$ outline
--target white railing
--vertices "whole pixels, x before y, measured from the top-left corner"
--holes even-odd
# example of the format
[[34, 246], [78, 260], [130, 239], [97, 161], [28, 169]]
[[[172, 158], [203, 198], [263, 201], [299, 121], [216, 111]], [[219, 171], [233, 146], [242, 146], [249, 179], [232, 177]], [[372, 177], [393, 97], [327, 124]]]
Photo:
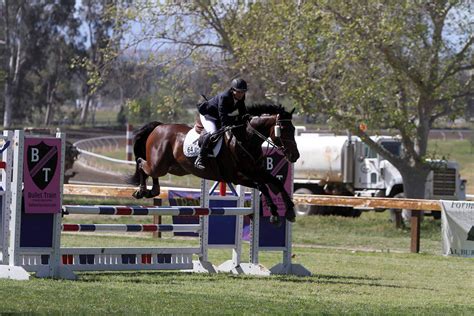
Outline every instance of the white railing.
[[92, 150], [100, 148], [108, 148], [111, 150], [115, 149], [117, 150], [123, 148], [125, 156], [125, 136], [103, 136], [80, 140], [72, 144], [76, 147], [80, 154], [78, 160], [78, 162], [91, 168], [115, 175], [131, 174], [135, 165], [135, 161], [130, 161], [113, 158], [93, 152]]

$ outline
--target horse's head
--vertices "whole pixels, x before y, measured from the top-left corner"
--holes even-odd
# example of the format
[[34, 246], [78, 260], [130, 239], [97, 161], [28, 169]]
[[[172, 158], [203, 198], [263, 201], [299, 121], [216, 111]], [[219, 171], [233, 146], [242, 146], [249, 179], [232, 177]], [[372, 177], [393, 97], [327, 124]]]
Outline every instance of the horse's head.
[[273, 130], [270, 135], [270, 137], [275, 144], [278, 145], [285, 155], [286, 158], [292, 163], [296, 162], [300, 156], [295, 139], [295, 128], [292, 122], [292, 115], [295, 109], [290, 112], [284, 111], [276, 115], [275, 124]]
[[261, 115], [264, 113], [270, 116], [263, 116], [251, 121], [251, 125], [262, 133], [265, 137], [269, 137], [274, 144], [281, 150], [282, 150], [286, 158], [291, 162], [296, 162], [300, 156], [295, 139], [295, 128], [292, 122], [292, 117], [294, 109], [290, 112], [287, 112], [282, 106], [264, 105], [257, 105], [249, 108], [249, 112], [254, 115]]

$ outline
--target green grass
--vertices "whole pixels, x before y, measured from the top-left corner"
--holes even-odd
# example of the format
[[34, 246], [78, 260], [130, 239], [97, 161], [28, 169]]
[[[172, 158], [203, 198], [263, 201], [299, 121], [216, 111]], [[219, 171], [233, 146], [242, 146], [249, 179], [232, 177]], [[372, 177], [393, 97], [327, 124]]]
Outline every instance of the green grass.
[[[310, 277], [278, 276], [265, 277], [235, 276], [227, 274], [210, 275], [169, 272], [81, 273], [78, 281], [65, 281], [33, 279], [27, 282], [0, 280], [0, 313], [24, 313], [57, 314], [61, 313], [94, 314], [116, 313], [125, 314], [282, 314], [434, 314], [470, 315], [474, 312], [474, 302], [468, 297], [474, 290], [474, 263], [472, 259], [441, 256], [440, 222], [426, 217], [421, 228], [421, 254], [409, 254], [410, 236], [409, 231], [397, 229], [389, 222], [386, 213], [366, 212], [359, 218], [324, 217], [320, 216], [299, 217], [294, 227], [294, 262], [304, 265], [314, 274]], [[168, 233], [161, 239], [152, 239], [151, 234], [117, 235], [75, 234], [63, 234], [63, 246], [92, 246], [151, 247], [194, 246], [198, 244], [198, 239], [182, 238], [170, 238]], [[129, 217], [65, 216], [66, 222], [99, 223], [151, 223], [151, 217]], [[281, 252], [260, 252], [260, 262], [270, 268], [281, 260]], [[230, 250], [210, 250], [210, 261], [217, 265], [232, 257]], [[244, 243], [243, 262], [248, 261], [248, 244]]]
[[107, 124], [119, 124], [117, 123], [117, 119], [118, 109], [116, 112], [114, 109], [110, 108], [103, 108], [105, 109], [100, 109], [96, 110], [95, 115], [95, 121], [98, 125], [106, 123]]
[[[291, 314], [406, 314], [469, 315], [474, 312], [474, 304], [468, 295], [474, 291], [472, 280], [472, 260], [426, 255], [359, 252], [329, 249], [310, 249], [296, 247], [297, 261], [313, 271], [313, 276], [304, 278], [289, 276], [253, 277], [222, 274], [214, 275], [201, 275], [172, 272], [90, 273], [81, 273], [78, 281], [59, 281], [34, 279], [28, 282], [0, 280], [0, 294], [2, 301], [0, 313], [24, 313], [57, 314], [62, 313], [85, 314], [143, 314], [171, 314], [175, 315], [194, 314]], [[262, 262], [268, 266], [278, 258], [277, 254], [264, 254]]]

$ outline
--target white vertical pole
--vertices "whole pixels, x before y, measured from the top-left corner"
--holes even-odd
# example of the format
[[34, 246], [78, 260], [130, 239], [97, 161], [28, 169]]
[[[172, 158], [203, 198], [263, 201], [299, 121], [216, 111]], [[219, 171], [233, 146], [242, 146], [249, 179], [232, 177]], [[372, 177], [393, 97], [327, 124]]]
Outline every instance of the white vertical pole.
[[250, 252], [250, 264], [259, 264], [259, 242], [260, 208], [260, 196], [258, 190], [252, 190], [252, 199], [253, 217], [251, 221], [251, 229]]
[[2, 154], [2, 160], [5, 164], [5, 167], [2, 172], [2, 177], [1, 186], [3, 190], [4, 194], [2, 198], [2, 214], [0, 219], [2, 231], [0, 237], [0, 262], [4, 264], [9, 264], [8, 244], [9, 246], [9, 226], [11, 214], [11, 205], [12, 199], [11, 194], [13, 185], [11, 181], [12, 179], [13, 157], [13, 131], [3, 131], [4, 138], [4, 142], [10, 141], [10, 147], [5, 150]]
[[19, 258], [20, 237], [21, 217], [22, 188], [23, 174], [24, 150], [24, 132], [20, 130], [15, 130], [13, 140], [14, 151], [13, 156], [14, 161], [13, 170], [13, 179], [11, 187], [11, 197], [10, 212], [11, 216], [9, 225], [10, 237], [8, 248], [8, 258], [9, 256], [8, 264], [11, 266], [15, 266], [20, 265]]
[[[209, 216], [201, 216], [200, 219], [201, 228], [200, 239], [200, 248], [199, 261], [193, 261], [193, 271], [201, 273], [217, 273], [216, 267], [215, 267], [208, 261], [209, 227]], [[201, 179], [201, 195], [200, 206], [203, 208], [209, 208], [209, 187], [206, 179]]]
[[126, 160], [129, 161], [133, 161], [133, 127], [131, 124], [127, 123], [126, 126]]
[[267, 276], [271, 274], [270, 270], [265, 267], [259, 263], [259, 241], [260, 219], [260, 198], [258, 190], [254, 189], [252, 192], [252, 204], [253, 216], [251, 222], [251, 238], [250, 242], [249, 263], [241, 263], [239, 271], [244, 274], [255, 275]]
[[[243, 215], [238, 215], [240, 216], [236, 216], [235, 239], [235, 243], [232, 254], [232, 265], [235, 267], [239, 266], [241, 262], [242, 239], [243, 225]], [[238, 194], [239, 194], [237, 202], [237, 207], [244, 207], [245, 201], [245, 187], [239, 185], [237, 189]]]
[[[60, 278], [60, 268], [61, 260], [60, 245], [61, 235], [62, 213], [57, 213], [59, 214], [54, 214], [53, 227], [52, 246], [52, 250], [50, 260], [50, 276], [56, 278]], [[66, 144], [65, 135], [62, 133], [56, 133], [56, 138], [61, 138], [61, 152], [60, 161], [61, 165], [60, 172], [60, 208], [62, 208], [63, 195], [64, 175], [64, 168], [65, 158]]]
[[[8, 237], [4, 242], [4, 246], [9, 248], [4, 253], [6, 254], [5, 259], [0, 267], [0, 278], [6, 278], [18, 280], [28, 280], [30, 276], [28, 272], [21, 266], [20, 257], [20, 241], [21, 219], [21, 204], [22, 194], [23, 164], [24, 136], [23, 131], [16, 130], [14, 133], [10, 149], [13, 150], [13, 157], [12, 162], [9, 167], [13, 166], [12, 174], [13, 178], [6, 179], [6, 189], [11, 191], [10, 195], [11, 199], [5, 203], [5, 209], [7, 220], [9, 221], [8, 226], [4, 226], [8, 231]], [[8, 181], [13, 181], [9, 185]]]
[[[200, 221], [202, 229], [200, 236], [201, 245], [201, 257], [198, 259], [201, 261], [208, 261], [208, 257], [209, 227], [209, 216], [201, 216]], [[200, 207], [205, 208], [209, 208], [209, 188], [207, 180], [203, 179], [201, 181], [201, 190]]]

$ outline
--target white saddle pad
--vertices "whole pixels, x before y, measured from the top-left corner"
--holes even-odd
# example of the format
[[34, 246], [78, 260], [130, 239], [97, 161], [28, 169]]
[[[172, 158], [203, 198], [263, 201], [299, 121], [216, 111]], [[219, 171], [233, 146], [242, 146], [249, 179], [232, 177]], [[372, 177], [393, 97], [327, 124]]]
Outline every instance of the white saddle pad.
[[[185, 156], [188, 157], [197, 157], [200, 151], [200, 147], [198, 145], [198, 140], [200, 135], [196, 132], [194, 128], [192, 128], [187, 134], [185, 138], [185, 140], [183, 144], [183, 151]], [[211, 157], [216, 157], [221, 149], [222, 145], [223, 138], [221, 137], [216, 144], [213, 149], [212, 154], [208, 155]]]

